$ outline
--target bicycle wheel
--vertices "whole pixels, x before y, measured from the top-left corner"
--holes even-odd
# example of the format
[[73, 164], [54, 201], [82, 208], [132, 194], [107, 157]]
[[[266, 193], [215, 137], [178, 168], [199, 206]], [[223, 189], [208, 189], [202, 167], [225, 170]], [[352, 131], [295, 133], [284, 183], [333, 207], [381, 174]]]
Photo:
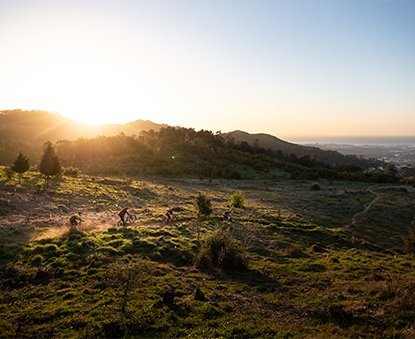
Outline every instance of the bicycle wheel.
[[130, 215], [129, 220], [130, 224], [133, 224], [136, 220], [136, 216], [134, 215]]
[[123, 220], [119, 220], [117, 223], [117, 226], [122, 226], [125, 224], [121, 221]]

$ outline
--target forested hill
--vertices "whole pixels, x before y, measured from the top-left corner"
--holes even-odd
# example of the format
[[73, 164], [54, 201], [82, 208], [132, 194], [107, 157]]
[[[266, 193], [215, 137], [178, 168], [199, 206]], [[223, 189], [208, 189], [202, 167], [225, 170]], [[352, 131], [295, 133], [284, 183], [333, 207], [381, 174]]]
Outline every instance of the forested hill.
[[332, 178], [367, 179], [367, 174], [361, 169], [352, 164], [334, 167], [317, 161], [309, 156], [297, 157], [293, 155], [285, 156], [280, 152], [275, 152], [269, 149], [251, 146], [244, 142], [236, 142], [231, 138], [218, 133], [214, 134], [210, 131], [176, 127], [166, 127], [156, 131], [142, 131], [139, 136], [129, 136], [121, 134], [116, 136], [108, 137], [103, 136], [91, 139], [80, 139], [73, 141], [60, 141], [56, 143], [57, 152], [65, 167], [75, 167], [92, 174], [129, 175], [149, 175], [179, 177], [199, 177], [241, 179], [273, 178], [282, 176], [301, 179]]
[[168, 125], [157, 124], [147, 120], [138, 120], [130, 122], [126, 124], [107, 124], [94, 126], [86, 125], [64, 117], [60, 115], [45, 111], [37, 110], [28, 111], [24, 110], [4, 110], [0, 112], [0, 142], [20, 142], [30, 144], [42, 144], [47, 140], [53, 142], [60, 140], [74, 140], [80, 138], [92, 138], [101, 135], [109, 136], [121, 133], [129, 135], [137, 135], [143, 130], [158, 130], [162, 127], [166, 127]]
[[366, 168], [372, 164], [373, 165], [375, 161], [369, 161], [353, 155], [344, 155], [336, 151], [323, 150], [317, 147], [305, 146], [288, 142], [271, 135], [262, 133], [256, 134], [252, 134], [242, 131], [237, 130], [229, 133], [225, 133], [224, 136], [234, 139], [235, 142], [245, 142], [251, 146], [269, 149], [275, 152], [281, 152], [285, 156], [293, 154], [298, 158], [306, 156], [310, 157], [315, 160], [334, 166], [352, 165], [362, 168]]
[[[194, 168], [189, 172], [181, 165], [179, 172], [208, 175], [216, 175], [217, 170], [206, 170], [210, 167], [220, 169], [224, 162], [232, 167], [232, 161], [237, 168], [237, 163], [244, 157], [249, 157], [248, 163], [253, 163], [252, 155], [262, 154], [274, 160], [297, 164], [308, 167], [324, 166], [329, 165], [341, 170], [351, 170], [355, 167], [366, 169], [377, 164], [375, 162], [362, 159], [355, 156], [346, 156], [334, 151], [327, 151], [314, 147], [301, 146], [284, 141], [270, 135], [262, 134], [251, 135], [241, 131], [214, 134], [209, 131], [199, 131], [183, 128], [157, 124], [150, 121], [138, 120], [126, 124], [114, 125], [88, 126], [52, 113], [44, 111], [36, 111], [10, 110], [0, 112], [0, 163], [8, 165], [16, 158], [16, 152], [23, 152], [32, 159], [32, 163], [39, 160], [41, 152], [41, 146], [45, 141], [58, 142], [61, 148], [66, 148], [68, 152], [74, 153], [73, 147], [78, 147], [76, 161], [71, 160], [66, 164], [85, 167], [85, 149], [93, 149], [98, 145], [112, 149], [117, 148], [126, 149], [136, 158], [138, 149], [144, 152], [151, 151], [156, 163], [167, 154], [161, 155], [160, 149], [168, 149], [171, 154], [180, 154], [184, 152], [186, 160], [192, 162], [197, 159], [196, 163], [185, 166]], [[124, 135], [132, 138], [113, 138], [105, 139], [96, 137], [114, 137], [118, 135]], [[201, 162], [201, 155], [210, 152], [206, 158]], [[110, 167], [120, 167], [122, 164], [115, 165], [111, 163]], [[115, 153], [103, 156], [120, 156]], [[62, 154], [63, 158], [68, 159], [68, 154]], [[203, 169], [194, 170], [199, 164]], [[130, 148], [132, 143], [140, 146]], [[101, 166], [108, 167], [109, 161]], [[143, 133], [151, 130], [153, 134]], [[241, 152], [249, 155], [240, 156]], [[127, 145], [120, 145], [123, 141]], [[95, 156], [90, 153], [89, 158]], [[236, 157], [236, 151], [240, 152]]]

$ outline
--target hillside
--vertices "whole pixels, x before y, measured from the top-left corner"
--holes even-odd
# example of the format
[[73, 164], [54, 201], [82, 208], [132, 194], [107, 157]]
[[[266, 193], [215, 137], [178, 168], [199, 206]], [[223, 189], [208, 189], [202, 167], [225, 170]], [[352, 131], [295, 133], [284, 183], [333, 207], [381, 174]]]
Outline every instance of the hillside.
[[22, 152], [29, 156], [33, 163], [39, 161], [41, 154], [41, 147], [45, 141], [50, 141], [54, 143], [60, 140], [75, 140], [81, 138], [93, 138], [101, 135], [105, 135], [109, 136], [123, 133], [127, 135], [138, 135], [141, 131], [148, 130], [158, 130], [166, 125], [157, 124], [146, 120], [138, 120], [125, 124], [110, 124], [93, 126], [82, 124], [78, 122], [50, 112], [36, 110], [32, 111], [16, 110], [4, 110], [0, 112], [0, 164], [9, 164], [15, 159], [17, 152]]
[[[262, 181], [150, 179], [146, 180], [82, 175], [62, 177], [53, 181], [48, 192], [35, 194], [36, 185], [44, 181], [37, 172], [28, 172], [21, 187], [0, 176], [0, 337], [246, 337], [413, 337], [415, 311], [415, 260], [403, 253], [402, 237], [406, 236], [414, 215], [415, 191], [409, 186], [406, 191], [395, 185], [372, 185], [356, 182], [320, 181], [320, 191], [310, 190], [313, 181], [273, 180]], [[204, 267], [198, 259], [213, 235], [234, 250], [220, 250], [222, 266]], [[221, 217], [234, 191], [243, 192], [245, 208], [232, 208], [232, 221], [223, 221]], [[212, 202], [213, 214], [199, 218], [195, 202], [199, 192], [203, 192]], [[117, 211], [127, 205], [137, 217], [135, 224], [117, 228]], [[69, 231], [68, 218], [77, 211], [82, 211], [83, 222], [78, 230]], [[241, 252], [248, 265], [237, 269], [227, 268], [236, 254]], [[168, 206], [174, 208], [176, 218], [173, 224], [162, 223]]]
[[[0, 163], [7, 164], [14, 159], [16, 148], [28, 154], [33, 154], [35, 159], [39, 158], [39, 153], [35, 148], [47, 141], [56, 142], [60, 140], [75, 140], [79, 138], [94, 138], [98, 136], [113, 136], [122, 133], [126, 135], [138, 135], [143, 131], [153, 130], [157, 131], [168, 126], [164, 124], [159, 124], [146, 120], [138, 120], [123, 124], [108, 124], [93, 126], [86, 125], [50, 112], [43, 111], [3, 110], [0, 114]], [[290, 143], [268, 134], [251, 134], [241, 131], [235, 131], [221, 134], [223, 138], [227, 139], [231, 138], [237, 143], [245, 142], [252, 146], [273, 150], [275, 152], [281, 152], [287, 157], [292, 154], [299, 158], [306, 156], [317, 161], [333, 166], [356, 166], [365, 169], [376, 165], [377, 161], [370, 161], [351, 155], [346, 156], [334, 151], [323, 150], [319, 148], [306, 146]]]
[[74, 140], [80, 138], [92, 138], [101, 135], [108, 135], [106, 136], [116, 135], [122, 132], [127, 135], [137, 135], [144, 130], [158, 130], [166, 125], [157, 124], [147, 120], [138, 120], [124, 124], [108, 124], [93, 126], [82, 124], [78, 122], [50, 112], [34, 110], [35, 111], [13, 110], [4, 110], [0, 112], [0, 141], [5, 142], [22, 141], [20, 142], [42, 144], [46, 141], [55, 142], [59, 140]]
[[292, 153], [299, 157], [305, 156], [306, 155], [314, 157], [317, 161], [334, 166], [349, 165], [353, 165], [362, 168], [367, 168], [372, 166], [377, 161], [367, 161], [369, 160], [359, 158], [353, 155], [344, 155], [336, 151], [327, 150], [323, 150], [317, 147], [305, 146], [288, 142], [271, 135], [262, 133], [256, 134], [252, 134], [239, 130], [223, 134], [226, 136], [232, 138], [237, 142], [245, 142], [252, 146], [256, 146], [272, 150], [276, 152], [280, 151], [287, 156]]

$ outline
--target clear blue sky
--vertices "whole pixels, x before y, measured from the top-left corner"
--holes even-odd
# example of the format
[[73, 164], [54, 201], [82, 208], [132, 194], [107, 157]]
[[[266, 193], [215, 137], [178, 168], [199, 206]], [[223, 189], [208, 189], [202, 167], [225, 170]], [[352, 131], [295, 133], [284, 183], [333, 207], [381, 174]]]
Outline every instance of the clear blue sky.
[[415, 1], [106, 1], [18, 1], [0, 1], [0, 108], [33, 108], [53, 110], [80, 120], [91, 122], [121, 122], [142, 118], [170, 124], [225, 131], [240, 129], [252, 132], [265, 132], [286, 138], [343, 135], [415, 135]]

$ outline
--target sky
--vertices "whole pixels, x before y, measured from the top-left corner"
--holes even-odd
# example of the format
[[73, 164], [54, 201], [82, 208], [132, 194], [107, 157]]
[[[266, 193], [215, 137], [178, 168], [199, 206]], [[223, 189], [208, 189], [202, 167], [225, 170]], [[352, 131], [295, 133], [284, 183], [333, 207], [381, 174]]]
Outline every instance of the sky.
[[218, 131], [242, 130], [253, 133], [268, 133], [288, 139], [336, 136], [415, 136], [415, 1], [290, 1], [220, 0], [78, 1], [0, 0], [0, 109], [37, 109], [48, 110], [87, 123], [122, 123], [138, 119], [147, 119], [155, 122]]

